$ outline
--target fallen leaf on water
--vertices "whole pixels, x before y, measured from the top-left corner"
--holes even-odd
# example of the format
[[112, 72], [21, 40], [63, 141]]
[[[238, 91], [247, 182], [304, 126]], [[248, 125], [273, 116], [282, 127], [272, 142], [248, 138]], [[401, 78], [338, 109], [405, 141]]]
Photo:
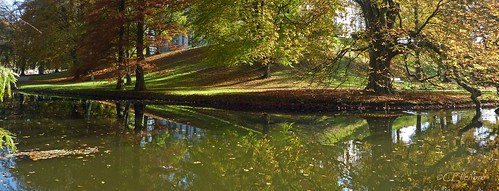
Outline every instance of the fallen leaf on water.
[[[58, 150], [38, 151], [20, 152], [14, 154], [10, 154], [4, 157], [1, 158], [3, 159], [7, 159], [13, 157], [28, 156], [31, 160], [35, 161], [39, 160], [48, 159], [66, 156], [75, 155], [87, 155], [89, 154], [98, 152], [98, 148], [94, 147], [94, 148], [90, 147], [89, 148], [73, 150], [68, 150], [64, 149]], [[10, 167], [13, 168], [15, 167]]]

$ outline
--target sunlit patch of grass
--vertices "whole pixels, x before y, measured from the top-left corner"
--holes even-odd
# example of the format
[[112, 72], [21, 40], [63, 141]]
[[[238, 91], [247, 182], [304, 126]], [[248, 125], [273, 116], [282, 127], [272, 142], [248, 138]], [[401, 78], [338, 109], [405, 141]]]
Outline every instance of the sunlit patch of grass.
[[30, 84], [22, 85], [21, 88], [24, 89], [29, 89], [38, 90], [42, 89], [51, 90], [78, 90], [101, 89], [105, 89], [109, 88], [114, 85], [114, 83], [109, 81], [91, 81], [87, 82], [68, 83], [48, 84]]
[[237, 120], [230, 120], [222, 118], [217, 116], [204, 113], [197, 111], [198, 109], [205, 110], [211, 110], [213, 109], [198, 108], [194, 109], [194, 107], [182, 106], [176, 106], [154, 105], [150, 105], [146, 107], [157, 112], [162, 112], [170, 114], [174, 114], [177, 117], [184, 117], [189, 119], [193, 119], [198, 120], [193, 123], [201, 123], [205, 126], [216, 128], [219, 127], [223, 127], [224, 129], [232, 127], [236, 128], [250, 132], [257, 133], [261, 133], [252, 129], [239, 124]]
[[170, 90], [169, 93], [176, 95], [205, 95], [209, 96], [210, 95], [229, 94], [245, 93], [252, 92], [259, 92], [259, 90], [247, 89], [219, 89], [210, 88], [206, 89], [201, 89], [193, 90], [189, 89], [181, 90]]
[[[248, 94], [269, 91], [278, 91], [282, 92], [261, 99], [279, 99], [283, 97], [289, 96], [291, 90], [295, 97], [303, 98], [314, 103], [317, 98], [310, 98], [310, 92], [317, 90], [312, 97], [325, 96], [324, 100], [332, 101], [372, 103], [399, 102], [410, 104], [432, 104], [469, 102], [470, 100], [467, 92], [459, 89], [443, 90], [436, 89], [416, 90], [420, 88], [411, 88], [416, 85], [410, 82], [394, 83], [399, 89], [395, 95], [377, 96], [363, 95], [365, 94], [352, 95], [350, 90], [355, 91], [363, 89], [367, 82], [367, 76], [362, 74], [363, 68], [358, 65], [350, 65], [353, 71], [343, 72], [344, 68], [340, 68], [338, 72], [331, 75], [330, 81], [326, 80], [321, 82], [313, 81], [310, 77], [303, 74], [307, 66], [298, 64], [293, 67], [276, 65], [272, 67], [273, 75], [271, 79], [261, 79], [262, 69], [259, 65], [248, 65], [228, 66], [218, 63], [207, 63], [202, 60], [203, 56], [198, 49], [194, 49], [157, 55], [149, 59], [156, 67], [145, 76], [147, 90], [136, 94], [129, 91], [125, 93], [115, 89], [116, 80], [98, 79], [94, 81], [76, 82], [64, 82], [56, 79], [67, 77], [67, 73], [52, 74], [32, 77], [33, 82], [17, 84], [21, 90], [58, 91], [90, 92], [96, 94], [115, 95], [134, 94], [136, 98], [140, 98], [149, 93], [149, 100], [154, 96], [160, 97], [164, 95], [171, 95], [186, 96], [190, 95], [209, 96], [219, 96], [238, 94]], [[492, 91], [484, 91], [484, 95], [479, 99], [489, 101], [499, 101], [499, 96]], [[125, 90], [133, 90], [135, 85], [125, 86]], [[328, 87], [329, 93], [318, 91]], [[342, 91], [349, 95], [341, 95]], [[133, 75], [131, 80], [135, 82]], [[341, 89], [333, 89], [337, 87]]]
[[[325, 131], [321, 134], [318, 135], [319, 139], [319, 142], [324, 145], [331, 145], [337, 143], [342, 140], [344, 140], [350, 136], [354, 135], [357, 130], [363, 128], [367, 127], [368, 123], [364, 120], [356, 119], [355, 118], [351, 119], [345, 118], [346, 119], [341, 119], [336, 123], [335, 124], [334, 128], [330, 128]], [[344, 120], [347, 122], [345, 123], [340, 120]]]
[[[272, 67], [272, 78], [268, 79], [259, 79], [263, 72], [260, 65], [247, 66], [249, 65], [228, 66], [218, 63], [207, 63], [203, 61], [200, 49], [192, 49], [158, 55], [149, 58], [149, 61], [156, 66], [145, 77], [146, 81], [146, 85], [150, 91], [171, 94], [185, 95], [194, 94], [208, 95], [225, 93], [260, 91], [266, 89], [283, 89], [306, 88], [310, 87], [310, 81], [306, 79], [301, 75], [303, 68], [295, 68], [284, 66], [276, 65]], [[38, 76], [31, 78], [37, 85], [28, 83], [20, 84], [20, 89], [45, 89], [54, 90], [63, 89], [67, 91], [73, 90], [90, 89], [113, 89], [115, 81], [101, 80], [97, 79], [92, 82], [54, 83], [58, 78], [67, 77], [67, 73], [54, 74]], [[354, 75], [350, 75], [346, 83], [338, 81], [334, 81], [330, 86], [350, 87], [359, 85], [360, 80]], [[318, 86], [317, 87], [322, 88], [325, 86]]]
[[67, 72], [59, 72], [61, 73], [56, 73], [41, 75], [30, 75], [26, 77], [28, 77], [32, 80], [37, 81], [42, 81], [55, 79], [62, 78], [70, 76], [71, 75]]

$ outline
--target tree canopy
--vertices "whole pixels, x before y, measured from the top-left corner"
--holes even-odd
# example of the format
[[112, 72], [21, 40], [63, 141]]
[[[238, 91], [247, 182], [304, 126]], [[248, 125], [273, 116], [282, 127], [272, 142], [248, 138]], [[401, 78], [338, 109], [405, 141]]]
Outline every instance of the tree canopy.
[[[194, 0], [189, 13], [193, 30], [200, 40], [210, 46], [210, 58], [216, 62], [229, 65], [240, 64], [254, 64], [258, 63], [267, 66], [275, 64], [291, 65], [298, 62], [315, 43], [325, 43], [324, 40], [329, 41], [331, 36], [335, 36], [335, 26], [331, 25], [339, 6], [338, 2], [332, 1], [298, 0], [269, 0], [235, 1], [218, 0], [213, 1]], [[268, 71], [264, 77], [270, 77]]]
[[[224, 65], [251, 64], [262, 65], [264, 79], [271, 76], [270, 65], [277, 64], [292, 66], [302, 64], [324, 71], [329, 75], [335, 75], [330, 68], [335, 68], [347, 59], [362, 65], [367, 82], [364, 88], [366, 92], [376, 94], [394, 94], [393, 79], [403, 77], [409, 81], [428, 83], [438, 87], [449, 82], [454, 82], [472, 94], [475, 101], [479, 106], [480, 88], [498, 87], [498, 28], [496, 24], [498, 20], [497, 4], [481, 1], [419, 0], [415, 1], [403, 0], [246, 0], [242, 1], [214, 0], [210, 1], [200, 0], [185, 1], [181, 0], [162, 1], [156, 0], [78, 0], [29, 0], [19, 5], [19, 19], [6, 26], [2, 26], [2, 40], [10, 35], [8, 43], [2, 43], [2, 60], [6, 60], [22, 70], [29, 67], [52, 68], [68, 67], [77, 76], [88, 74], [92, 70], [113, 67], [117, 70], [117, 88], [122, 90], [123, 76], [130, 73], [130, 66], [135, 65], [136, 90], [145, 90], [145, 57], [151, 55], [151, 47], [161, 47], [177, 35], [194, 36], [198, 44], [207, 46], [208, 62]], [[341, 16], [346, 14], [352, 21], [352, 26], [342, 21]]]

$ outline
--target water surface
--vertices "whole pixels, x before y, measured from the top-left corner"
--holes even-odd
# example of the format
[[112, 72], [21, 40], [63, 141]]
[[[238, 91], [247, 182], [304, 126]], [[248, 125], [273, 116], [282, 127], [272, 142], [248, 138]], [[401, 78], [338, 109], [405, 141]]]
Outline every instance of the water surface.
[[76, 155], [44, 160], [33, 161], [28, 158], [12, 158], [0, 161], [0, 190], [446, 190], [451, 189], [498, 190], [498, 116], [489, 108], [479, 113], [463, 110], [450, 110], [415, 112], [373, 113], [291, 114], [245, 112], [183, 106], [157, 105], [129, 102], [100, 101], [19, 95], [0, 104], [0, 126], [16, 134], [17, 149], [21, 151], [42, 151], [58, 149], [79, 149], [98, 146], [99, 153], [81, 156]]

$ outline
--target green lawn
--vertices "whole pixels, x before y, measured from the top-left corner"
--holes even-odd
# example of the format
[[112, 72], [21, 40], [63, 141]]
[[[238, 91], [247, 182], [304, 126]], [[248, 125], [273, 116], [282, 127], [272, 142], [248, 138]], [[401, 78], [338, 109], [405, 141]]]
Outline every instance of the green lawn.
[[[203, 50], [199, 48], [195, 49], [173, 52], [149, 57], [148, 61], [154, 65], [147, 73], [145, 77], [147, 86], [149, 92], [180, 95], [190, 95], [194, 94], [205, 95], [236, 93], [253, 92], [272, 90], [276, 90], [304, 88], [324, 88], [312, 82], [312, 78], [304, 74], [306, 69], [299, 65], [291, 67], [276, 65], [272, 67], [273, 73], [271, 79], [261, 79], [262, 72], [261, 66], [255, 65], [248, 65], [228, 66], [218, 63], [208, 63], [203, 60]], [[114, 91], [114, 87], [116, 82], [110, 74], [95, 75], [96, 81], [90, 81], [90, 76], [84, 76], [82, 81], [71, 81], [68, 72], [54, 74], [30, 76], [32, 82], [24, 82], [19, 84], [20, 89], [29, 90], [49, 90], [54, 91], [63, 90], [67, 91], [72, 90], [78, 91], [83, 90], [99, 90]], [[345, 81], [341, 80], [332, 80], [327, 87], [342, 87], [355, 88], [365, 85], [365, 79], [359, 75], [355, 74], [346, 76]], [[343, 78], [346, 73], [339, 73], [335, 78]], [[129, 86], [125, 89], [133, 89], [133, 86]], [[132, 81], [136, 80], [132, 77]]]
[[[261, 79], [262, 71], [261, 65], [249, 65], [227, 66], [220, 63], [208, 63], [204, 61], [202, 48], [178, 51], [152, 56], [147, 59], [151, 64], [145, 77], [148, 90], [140, 93], [133, 93], [133, 86], [127, 86], [125, 91], [115, 89], [115, 78], [112, 70], [95, 71], [95, 81], [90, 81], [90, 76], [84, 76], [77, 82], [66, 72], [39, 76], [30, 76], [32, 81], [28, 82], [22, 82], [18, 84], [19, 89], [28, 91], [63, 92], [81, 93], [104, 94], [108, 96], [119, 95], [133, 95], [137, 98], [145, 97], [149, 99], [168, 95], [179, 96], [195, 95], [200, 96], [219, 96], [232, 95], [254, 94], [272, 92], [259, 97], [259, 100], [274, 99], [276, 103], [286, 97], [292, 97], [295, 101], [299, 99], [315, 102], [329, 100], [344, 103], [375, 103], [396, 102], [414, 104], [443, 104], [469, 102], [469, 97], [466, 92], [453, 85], [448, 85], [445, 90], [429, 85], [405, 81], [393, 84], [401, 94], [380, 97], [364, 95], [358, 92], [366, 85], [365, 68], [361, 65], [343, 63], [339, 65], [338, 72], [318, 84], [319, 80], [313, 80], [313, 76], [306, 75], [310, 69], [303, 65], [297, 65], [290, 67], [277, 65], [272, 67], [273, 73], [272, 79]], [[499, 97], [494, 91], [485, 91], [481, 99], [488, 102], [499, 101]], [[347, 66], [350, 70], [345, 73]]]

